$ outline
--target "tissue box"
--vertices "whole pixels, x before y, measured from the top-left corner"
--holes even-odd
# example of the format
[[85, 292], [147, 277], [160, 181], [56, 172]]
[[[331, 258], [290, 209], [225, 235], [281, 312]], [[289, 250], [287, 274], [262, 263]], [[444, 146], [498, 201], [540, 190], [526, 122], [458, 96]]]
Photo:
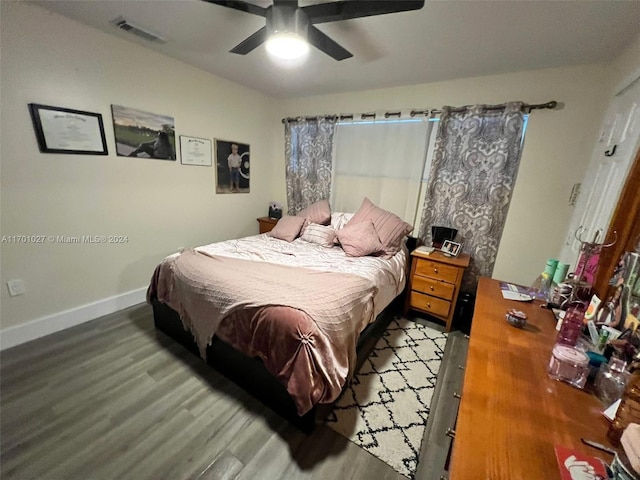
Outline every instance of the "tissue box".
[[640, 424], [630, 423], [624, 431], [621, 437], [621, 443], [631, 466], [637, 475], [640, 471]]

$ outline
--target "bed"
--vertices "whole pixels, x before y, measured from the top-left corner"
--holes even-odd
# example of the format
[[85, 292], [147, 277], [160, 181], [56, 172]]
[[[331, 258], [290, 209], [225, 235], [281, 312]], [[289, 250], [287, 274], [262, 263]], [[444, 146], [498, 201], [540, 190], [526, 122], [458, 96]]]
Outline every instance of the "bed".
[[[339, 246], [322, 245], [297, 238], [290, 242], [265, 234], [206, 245], [167, 257], [156, 267], [146, 297], [152, 303], [156, 328], [170, 336], [304, 431], [312, 431], [318, 410], [335, 401], [386, 327], [391, 317], [388, 307], [405, 287], [408, 252], [404, 244], [394, 255], [351, 257]], [[346, 216], [341, 219], [334, 213], [333, 229], [344, 225]]]

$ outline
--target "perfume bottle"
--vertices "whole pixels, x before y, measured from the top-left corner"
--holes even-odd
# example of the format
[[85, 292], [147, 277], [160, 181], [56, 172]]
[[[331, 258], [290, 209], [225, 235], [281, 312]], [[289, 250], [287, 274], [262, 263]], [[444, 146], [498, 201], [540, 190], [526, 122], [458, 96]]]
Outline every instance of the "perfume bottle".
[[576, 344], [583, 326], [584, 315], [587, 307], [583, 302], [572, 302], [569, 306], [566, 312], [556, 339], [556, 343], [571, 346], [575, 346]]

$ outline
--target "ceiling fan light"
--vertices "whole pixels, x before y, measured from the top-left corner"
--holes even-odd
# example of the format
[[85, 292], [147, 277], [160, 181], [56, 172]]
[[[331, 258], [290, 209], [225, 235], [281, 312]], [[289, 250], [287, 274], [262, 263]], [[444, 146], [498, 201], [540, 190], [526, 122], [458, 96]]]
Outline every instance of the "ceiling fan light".
[[289, 60], [299, 58], [305, 55], [309, 52], [309, 45], [303, 37], [295, 33], [283, 32], [274, 34], [267, 40], [266, 45], [267, 51], [272, 55], [279, 58]]

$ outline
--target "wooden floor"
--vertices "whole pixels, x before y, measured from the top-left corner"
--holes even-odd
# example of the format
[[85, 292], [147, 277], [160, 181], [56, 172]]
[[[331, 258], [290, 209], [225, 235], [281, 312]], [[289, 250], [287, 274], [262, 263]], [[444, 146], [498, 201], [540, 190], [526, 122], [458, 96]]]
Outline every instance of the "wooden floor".
[[[299, 431], [167, 337], [154, 330], [150, 306], [140, 305], [0, 353], [0, 475], [1, 479], [191, 479], [212, 480], [241, 479], [406, 479], [387, 465], [322, 424], [309, 436]], [[440, 447], [444, 422], [435, 422], [436, 415], [443, 419], [453, 411], [452, 402], [442, 400], [443, 415], [432, 413], [423, 445], [431, 445], [429, 456], [423, 449], [416, 479], [439, 478], [445, 455]], [[456, 372], [461, 356], [466, 356], [466, 344], [459, 333], [450, 336], [441, 374]], [[447, 398], [457, 386], [439, 377], [439, 397]], [[448, 346], [456, 339], [455, 351]]]

